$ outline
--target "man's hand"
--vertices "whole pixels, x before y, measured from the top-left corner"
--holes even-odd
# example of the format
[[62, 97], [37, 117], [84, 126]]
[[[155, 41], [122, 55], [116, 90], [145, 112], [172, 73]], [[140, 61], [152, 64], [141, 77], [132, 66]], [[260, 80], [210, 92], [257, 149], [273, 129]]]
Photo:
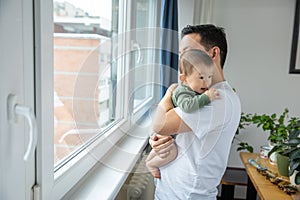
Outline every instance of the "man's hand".
[[149, 143], [155, 152], [159, 157], [163, 158], [167, 157], [170, 152], [171, 145], [174, 144], [174, 139], [170, 136], [164, 136], [156, 134], [155, 134], [151, 136], [149, 140]]
[[173, 92], [176, 88], [177, 88], [178, 84], [179, 83], [174, 83], [170, 85], [168, 89], [168, 92], [169, 90], [172, 94]]

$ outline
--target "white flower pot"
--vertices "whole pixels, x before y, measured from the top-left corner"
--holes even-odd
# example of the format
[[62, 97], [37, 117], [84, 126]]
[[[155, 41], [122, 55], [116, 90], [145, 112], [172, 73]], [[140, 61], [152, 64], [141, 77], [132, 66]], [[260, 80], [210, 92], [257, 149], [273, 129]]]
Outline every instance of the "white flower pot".
[[300, 171], [295, 170], [293, 174], [289, 177], [291, 185], [297, 188], [299, 192], [300, 190], [300, 183], [299, 179], [295, 179], [297, 178], [295, 177], [300, 175], [299, 172]]
[[[275, 152], [271, 154], [269, 158], [270, 159], [270, 163], [275, 165], [276, 163], [277, 165], [277, 157], [276, 152]], [[270, 150], [274, 147], [271, 142], [269, 142]]]

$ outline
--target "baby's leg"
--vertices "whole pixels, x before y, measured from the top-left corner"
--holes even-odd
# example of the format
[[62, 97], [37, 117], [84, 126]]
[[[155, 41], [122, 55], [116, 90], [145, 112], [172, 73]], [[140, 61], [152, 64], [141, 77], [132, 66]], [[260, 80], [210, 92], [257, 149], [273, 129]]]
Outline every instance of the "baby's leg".
[[161, 167], [165, 165], [174, 160], [177, 156], [177, 148], [175, 144], [173, 143], [170, 147], [170, 152], [168, 156], [164, 158], [161, 158], [157, 155], [156, 154], [154, 150], [152, 150], [146, 160], [146, 165], [149, 170], [154, 177], [156, 178], [160, 178], [160, 174], [159, 167]]
[[158, 157], [155, 152], [154, 150], [151, 150], [146, 160], [146, 165], [148, 169], [152, 175], [152, 176], [156, 178], [160, 178], [160, 173], [159, 168], [155, 166], [155, 160], [156, 158], [154, 157]]

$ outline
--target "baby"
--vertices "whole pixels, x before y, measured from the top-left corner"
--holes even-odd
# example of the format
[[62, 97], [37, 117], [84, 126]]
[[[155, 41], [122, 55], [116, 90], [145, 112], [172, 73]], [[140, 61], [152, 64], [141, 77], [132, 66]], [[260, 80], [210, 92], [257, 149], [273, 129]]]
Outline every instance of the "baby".
[[[204, 52], [200, 50], [187, 50], [181, 55], [180, 60], [179, 69], [180, 67], [180, 74], [179, 76], [180, 82], [176, 89], [173, 92], [172, 97], [172, 101], [175, 107], [180, 107], [182, 111], [190, 113], [195, 111], [209, 104], [212, 100], [220, 98], [219, 92], [213, 88], [208, 88], [212, 85], [213, 72], [215, 65], [212, 59]], [[159, 157], [153, 150], [150, 152], [146, 160], [146, 165], [152, 175], [156, 178], [160, 178], [160, 172], [159, 168], [165, 165], [174, 160], [177, 156], [177, 148], [175, 143], [173, 143], [170, 148], [169, 154], [164, 158]]]

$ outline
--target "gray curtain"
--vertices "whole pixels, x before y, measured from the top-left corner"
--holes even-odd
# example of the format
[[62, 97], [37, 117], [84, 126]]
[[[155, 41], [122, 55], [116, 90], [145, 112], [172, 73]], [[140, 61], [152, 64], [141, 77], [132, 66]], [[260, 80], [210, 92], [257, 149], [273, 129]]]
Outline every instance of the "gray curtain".
[[161, 80], [161, 97], [164, 95], [169, 85], [178, 81], [178, 45], [179, 47], [178, 40], [179, 37], [178, 32], [178, 5], [177, 0], [162, 0], [161, 3], [162, 12], [161, 29], [162, 27], [161, 48], [161, 75], [162, 79]]

